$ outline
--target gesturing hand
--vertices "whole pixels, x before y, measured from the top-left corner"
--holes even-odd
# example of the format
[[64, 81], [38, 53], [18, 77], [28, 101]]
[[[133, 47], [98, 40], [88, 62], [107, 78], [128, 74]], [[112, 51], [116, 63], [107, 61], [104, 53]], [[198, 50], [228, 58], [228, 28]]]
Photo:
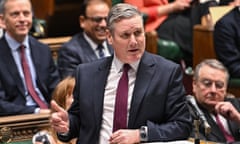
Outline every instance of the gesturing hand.
[[68, 114], [66, 110], [65, 110], [61, 107], [53, 100], [51, 102], [51, 107], [53, 111], [53, 113], [51, 115], [50, 122], [52, 127], [56, 132], [61, 133], [67, 133], [69, 130], [69, 123]]

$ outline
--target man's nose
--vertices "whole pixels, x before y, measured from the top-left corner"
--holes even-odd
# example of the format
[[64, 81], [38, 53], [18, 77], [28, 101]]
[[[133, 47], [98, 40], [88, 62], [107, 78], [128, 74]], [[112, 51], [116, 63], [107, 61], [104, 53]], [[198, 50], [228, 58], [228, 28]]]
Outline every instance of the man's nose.
[[210, 88], [212, 92], [216, 92], [217, 89], [215, 83], [212, 83], [211, 87]]
[[104, 26], [104, 28], [107, 24], [106, 19], [101, 19], [101, 21], [99, 23], [100, 26]]

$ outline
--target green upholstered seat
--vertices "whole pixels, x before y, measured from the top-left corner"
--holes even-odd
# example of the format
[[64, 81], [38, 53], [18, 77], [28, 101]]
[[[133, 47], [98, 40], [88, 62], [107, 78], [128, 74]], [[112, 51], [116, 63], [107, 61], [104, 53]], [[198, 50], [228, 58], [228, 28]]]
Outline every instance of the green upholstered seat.
[[182, 60], [183, 54], [179, 46], [173, 41], [166, 40], [162, 39], [158, 39], [157, 45], [158, 49], [158, 54], [168, 59], [170, 59], [174, 61], [179, 61], [181, 58]]
[[240, 78], [230, 78], [228, 86], [231, 87], [236, 87], [240, 88]]
[[122, 0], [112, 0], [112, 6], [116, 4], [121, 3], [124, 1]]

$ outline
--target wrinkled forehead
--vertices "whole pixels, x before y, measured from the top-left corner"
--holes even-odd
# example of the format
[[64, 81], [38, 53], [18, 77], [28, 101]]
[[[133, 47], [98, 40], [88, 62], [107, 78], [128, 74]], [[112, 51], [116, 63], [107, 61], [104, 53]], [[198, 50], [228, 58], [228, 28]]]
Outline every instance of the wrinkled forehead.
[[14, 11], [21, 8], [26, 8], [24, 9], [32, 11], [32, 7], [31, 2], [30, 0], [5, 0], [5, 3], [1, 3], [3, 4], [1, 5], [3, 13], [7, 11]]
[[207, 65], [202, 66], [199, 70], [199, 74], [198, 75], [199, 79], [206, 78], [213, 80], [220, 80], [225, 82], [226, 80], [227, 82], [227, 76], [226, 72], [220, 69], [214, 68]]
[[144, 28], [143, 21], [141, 16], [136, 15], [136, 16], [129, 17], [125, 18], [126, 17], [122, 18], [119, 18], [114, 21], [113, 22], [111, 25], [112, 28], [116, 30], [117, 28], [119, 31], [123, 31], [127, 29], [142, 29]]

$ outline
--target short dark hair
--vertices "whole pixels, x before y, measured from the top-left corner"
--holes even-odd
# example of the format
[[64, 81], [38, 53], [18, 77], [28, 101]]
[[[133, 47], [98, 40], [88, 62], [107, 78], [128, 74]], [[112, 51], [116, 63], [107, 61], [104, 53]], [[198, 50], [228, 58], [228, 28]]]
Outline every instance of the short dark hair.
[[93, 3], [103, 3], [107, 4], [107, 2], [103, 0], [84, 0], [80, 7], [80, 15], [85, 16], [86, 16], [86, 10], [89, 5]]

